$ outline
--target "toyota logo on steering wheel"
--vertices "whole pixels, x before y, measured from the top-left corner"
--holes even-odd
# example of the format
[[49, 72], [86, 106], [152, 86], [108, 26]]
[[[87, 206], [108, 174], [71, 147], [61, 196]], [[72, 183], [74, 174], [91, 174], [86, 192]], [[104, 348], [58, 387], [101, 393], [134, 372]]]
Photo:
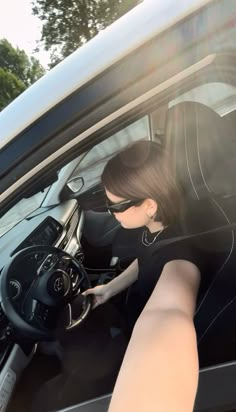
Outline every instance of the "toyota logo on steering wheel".
[[57, 278], [56, 279], [54, 282], [54, 291], [57, 292], [58, 292], [62, 291], [64, 284], [63, 279], [61, 276]]

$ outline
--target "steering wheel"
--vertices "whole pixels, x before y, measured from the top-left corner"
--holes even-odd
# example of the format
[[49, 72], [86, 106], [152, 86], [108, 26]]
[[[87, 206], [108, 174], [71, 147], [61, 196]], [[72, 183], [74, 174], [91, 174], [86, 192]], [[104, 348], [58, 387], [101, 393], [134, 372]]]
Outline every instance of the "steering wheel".
[[14, 328], [18, 329], [23, 335], [33, 339], [44, 340], [54, 339], [59, 330], [71, 330], [79, 326], [87, 317], [92, 307], [92, 301], [91, 296], [85, 296], [80, 293], [90, 287], [90, 282], [86, 272], [81, 264], [73, 257], [59, 248], [48, 246], [32, 246], [24, 249], [15, 254], [4, 268], [0, 277], [0, 303], [5, 314], [12, 324]]

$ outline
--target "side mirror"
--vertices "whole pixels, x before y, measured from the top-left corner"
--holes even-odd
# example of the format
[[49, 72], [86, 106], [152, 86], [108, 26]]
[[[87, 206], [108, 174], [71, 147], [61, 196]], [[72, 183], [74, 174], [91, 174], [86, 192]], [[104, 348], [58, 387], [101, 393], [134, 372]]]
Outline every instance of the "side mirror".
[[79, 194], [79, 193], [84, 186], [84, 181], [83, 177], [78, 176], [80, 177], [74, 177], [67, 181], [66, 185], [63, 188], [60, 194], [60, 199], [61, 201], [65, 201], [71, 199], [76, 199]]
[[66, 185], [69, 190], [74, 194], [79, 193], [84, 186], [84, 181], [83, 177], [74, 177], [68, 181]]

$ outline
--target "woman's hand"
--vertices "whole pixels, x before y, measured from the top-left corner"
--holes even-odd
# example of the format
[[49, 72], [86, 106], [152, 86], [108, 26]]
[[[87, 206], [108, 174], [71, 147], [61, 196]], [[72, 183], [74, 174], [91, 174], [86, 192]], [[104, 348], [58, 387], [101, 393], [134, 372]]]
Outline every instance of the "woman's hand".
[[130, 265], [123, 273], [116, 277], [107, 284], [97, 286], [93, 288], [87, 290], [82, 294], [87, 295], [93, 295], [93, 309], [100, 305], [105, 303], [112, 297], [116, 295], [122, 291], [126, 289], [136, 281], [138, 277], [138, 262], [136, 258]]
[[93, 309], [97, 307], [98, 306], [103, 304], [109, 300], [111, 296], [110, 289], [107, 283], [106, 285], [100, 285], [93, 288], [88, 289], [82, 294], [86, 296], [89, 295], [93, 295]]

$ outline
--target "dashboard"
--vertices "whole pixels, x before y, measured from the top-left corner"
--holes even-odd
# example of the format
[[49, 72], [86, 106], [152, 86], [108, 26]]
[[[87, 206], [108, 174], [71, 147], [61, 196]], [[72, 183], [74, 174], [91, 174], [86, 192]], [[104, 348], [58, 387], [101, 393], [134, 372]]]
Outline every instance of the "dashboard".
[[64, 250], [74, 256], [81, 249], [80, 240], [82, 232], [84, 218], [83, 213], [76, 200], [69, 200], [53, 207], [48, 208], [39, 208], [25, 219], [20, 222], [9, 231], [2, 236], [0, 240], [0, 250], [1, 262], [0, 271], [12, 256], [20, 250], [26, 248], [24, 247], [39, 245], [48, 245], [58, 247]]

